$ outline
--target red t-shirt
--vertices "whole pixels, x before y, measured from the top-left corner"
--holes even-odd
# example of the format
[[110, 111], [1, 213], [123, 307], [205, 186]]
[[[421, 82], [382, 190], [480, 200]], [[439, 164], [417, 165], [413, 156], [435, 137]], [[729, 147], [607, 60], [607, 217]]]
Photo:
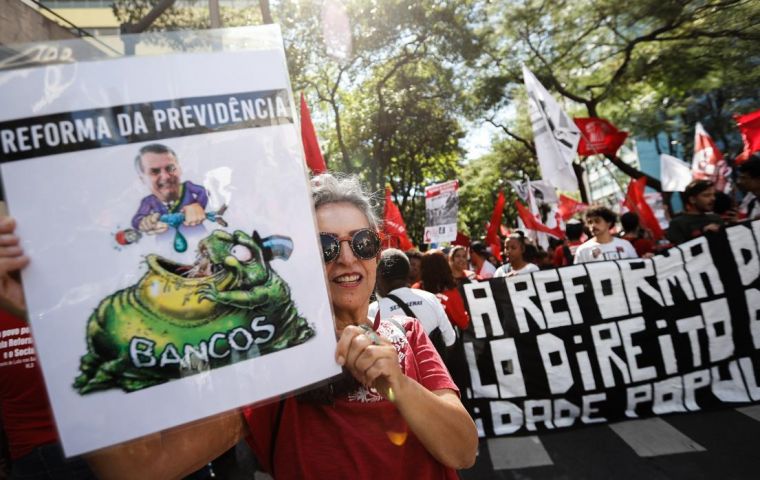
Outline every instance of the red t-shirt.
[[565, 245], [560, 245], [556, 247], [554, 252], [553, 259], [553, 265], [556, 267], [560, 267], [572, 264], [572, 259], [578, 246], [580, 246], [583, 242], [579, 240], [574, 241], [568, 241], [567, 245], [570, 250], [571, 255], [569, 263], [565, 254], [564, 249]]
[[2, 414], [2, 422], [8, 439], [11, 458], [16, 459], [28, 454], [35, 448], [41, 445], [57, 442], [58, 438], [38, 362], [35, 353], [27, 322], [0, 310], [0, 407]]
[[443, 305], [447, 315], [452, 324], [456, 325], [463, 330], [468, 328], [469, 322], [469, 316], [465, 308], [463, 300], [458, 288], [453, 288], [437, 294], [437, 296]]
[[[463, 329], [467, 328], [469, 324], [469, 316], [464, 305], [464, 302], [457, 286], [453, 288], [436, 294], [437, 297], [443, 306], [446, 313], [451, 323]], [[424, 289], [424, 284], [420, 281], [412, 285], [411, 288]]]
[[655, 248], [655, 244], [653, 241], [646, 238], [641, 238], [634, 235], [623, 235], [622, 238], [629, 241], [634, 247], [639, 257], [642, 257], [646, 254], [650, 253], [654, 253]]
[[[458, 479], [456, 472], [436, 461], [408, 428], [405, 421], [394, 405], [376, 392], [361, 386], [357, 390], [336, 399], [334, 405], [302, 404], [294, 396], [285, 400], [275, 443], [275, 474], [277, 478], [321, 479], [340, 478], [377, 478]], [[404, 373], [431, 391], [443, 389], [458, 391], [441, 359], [417, 320], [405, 319], [403, 325], [406, 334], [390, 321], [382, 320], [378, 330], [379, 334], [391, 340], [399, 353], [399, 362]], [[250, 432], [248, 442], [260, 463], [270, 472], [271, 439], [279, 402], [243, 410]]]

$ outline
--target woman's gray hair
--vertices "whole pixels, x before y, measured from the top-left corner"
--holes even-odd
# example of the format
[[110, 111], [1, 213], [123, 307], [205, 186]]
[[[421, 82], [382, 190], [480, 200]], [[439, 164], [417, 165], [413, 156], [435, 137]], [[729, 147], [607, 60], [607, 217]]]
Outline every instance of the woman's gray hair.
[[371, 228], [379, 231], [380, 225], [379, 220], [374, 210], [375, 204], [373, 196], [364, 189], [359, 179], [356, 175], [344, 175], [338, 176], [327, 173], [311, 178], [312, 197], [315, 209], [327, 204], [334, 203], [348, 203], [354, 206], [366, 216]]

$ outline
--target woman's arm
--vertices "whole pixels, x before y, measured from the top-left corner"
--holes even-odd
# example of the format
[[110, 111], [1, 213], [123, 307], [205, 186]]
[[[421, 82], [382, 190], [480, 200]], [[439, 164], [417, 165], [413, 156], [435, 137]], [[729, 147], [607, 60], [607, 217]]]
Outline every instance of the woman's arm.
[[388, 342], [379, 338], [375, 333], [359, 327], [349, 326], [343, 330], [336, 351], [336, 358], [339, 364], [344, 365], [360, 382], [375, 388], [396, 405], [411, 430], [430, 453], [440, 462], [449, 467], [457, 469], [468, 468], [474, 464], [478, 445], [477, 431], [473, 421], [453, 390], [441, 390], [431, 391], [416, 381], [408, 377], [401, 371], [398, 361], [398, 355], [394, 346]]
[[404, 376], [405, 380], [398, 389], [394, 389], [396, 406], [407, 422], [412, 432], [435, 458], [446, 466], [456, 469], [470, 468], [475, 462], [478, 446], [477, 428], [454, 390], [441, 390], [431, 391], [408, 377]]
[[137, 439], [87, 455], [87, 461], [100, 479], [170, 479], [181, 478], [199, 469], [232, 447], [248, 433], [240, 411], [226, 413]]

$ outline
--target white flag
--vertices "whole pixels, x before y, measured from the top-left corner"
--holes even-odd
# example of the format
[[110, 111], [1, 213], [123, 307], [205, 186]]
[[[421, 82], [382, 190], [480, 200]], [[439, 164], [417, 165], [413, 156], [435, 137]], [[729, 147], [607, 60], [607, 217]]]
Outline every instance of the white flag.
[[[543, 180], [531, 181], [530, 184], [534, 197], [539, 204], [547, 204], [552, 205], [558, 203], [559, 199], [555, 187], [548, 182], [542, 179]], [[507, 180], [519, 198], [525, 202], [528, 202], [527, 191], [527, 183], [521, 182], [519, 181]]]
[[[527, 185], [527, 189], [528, 205], [532, 216], [540, 223], [544, 223], [536, 200], [530, 179], [527, 179], [526, 183]], [[533, 239], [536, 243], [546, 250], [548, 247], [548, 238], [546, 233], [530, 230], [527, 232], [530, 233], [529, 237]]]
[[523, 65], [523, 74], [529, 100], [531, 118], [537, 155], [543, 178], [551, 183], [555, 188], [565, 191], [578, 191], [577, 178], [572, 166], [572, 162], [575, 156], [581, 133], [570, 117], [561, 109], [559, 105], [549, 93], [529, 70]]
[[692, 175], [691, 166], [680, 159], [666, 154], [661, 154], [660, 159], [661, 163], [660, 168], [660, 177], [662, 185], [662, 190], [668, 192], [682, 192], [692, 179]]

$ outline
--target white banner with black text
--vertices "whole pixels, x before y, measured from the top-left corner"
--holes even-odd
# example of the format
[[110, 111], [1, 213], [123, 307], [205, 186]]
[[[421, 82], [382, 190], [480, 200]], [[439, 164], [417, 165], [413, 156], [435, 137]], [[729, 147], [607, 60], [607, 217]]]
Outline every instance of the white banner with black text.
[[576, 426], [634, 418], [697, 411], [760, 401], [760, 220], [687, 242], [651, 259], [634, 259], [588, 263], [465, 285], [464, 290], [472, 325], [463, 335], [464, 356], [468, 366], [468, 388], [461, 394], [483, 437], [557, 430]]

